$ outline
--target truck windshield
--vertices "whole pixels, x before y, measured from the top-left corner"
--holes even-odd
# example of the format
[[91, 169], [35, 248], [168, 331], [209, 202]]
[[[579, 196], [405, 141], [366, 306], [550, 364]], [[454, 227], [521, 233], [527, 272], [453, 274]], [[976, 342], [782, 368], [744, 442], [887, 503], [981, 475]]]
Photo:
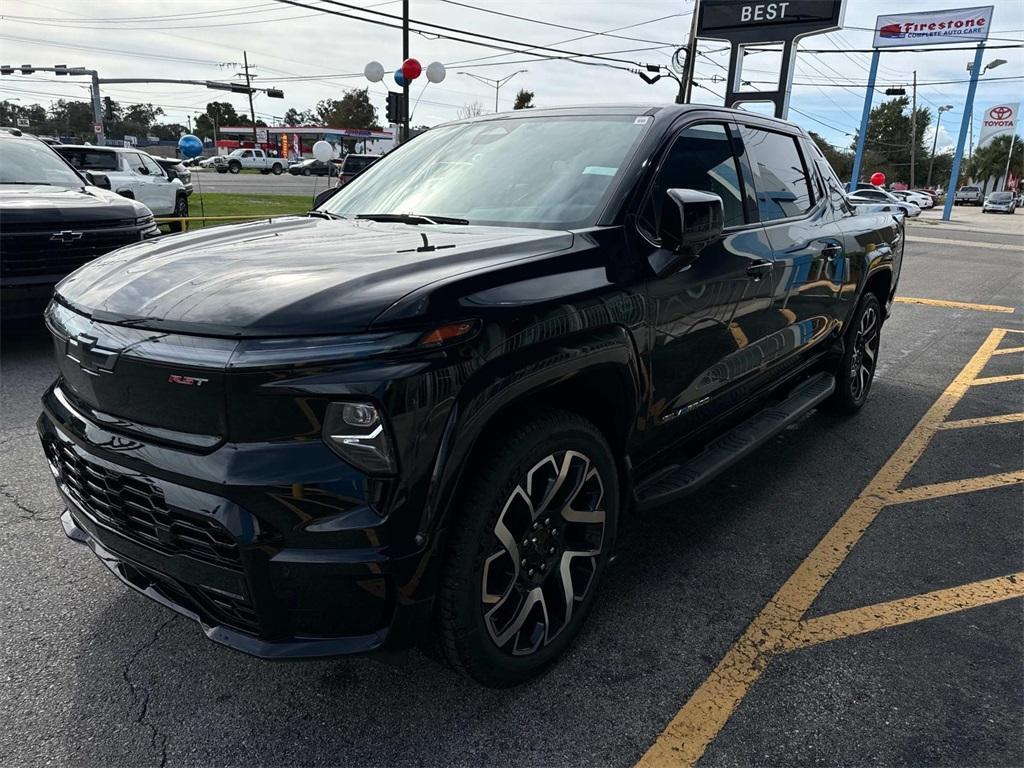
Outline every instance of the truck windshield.
[[586, 116], [505, 118], [439, 127], [424, 134], [379, 161], [320, 207], [324, 211], [345, 216], [393, 214], [414, 214], [426, 217], [465, 219], [472, 224], [507, 225], [566, 229], [594, 224], [605, 198], [623, 171], [650, 119], [630, 116]]
[[30, 140], [0, 140], [0, 184], [35, 184], [79, 188], [84, 185], [83, 180], [51, 149], [43, 143]]

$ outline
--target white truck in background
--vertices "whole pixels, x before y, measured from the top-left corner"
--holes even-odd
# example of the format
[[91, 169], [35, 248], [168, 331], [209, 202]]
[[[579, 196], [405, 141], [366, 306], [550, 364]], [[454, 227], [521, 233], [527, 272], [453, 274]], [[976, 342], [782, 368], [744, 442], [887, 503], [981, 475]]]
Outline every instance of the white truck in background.
[[263, 149], [247, 149], [239, 148], [224, 156], [222, 161], [213, 164], [218, 173], [229, 173], [236, 174], [245, 169], [257, 169], [263, 174], [272, 173], [279, 176], [286, 168], [286, 162], [283, 158], [270, 156]]

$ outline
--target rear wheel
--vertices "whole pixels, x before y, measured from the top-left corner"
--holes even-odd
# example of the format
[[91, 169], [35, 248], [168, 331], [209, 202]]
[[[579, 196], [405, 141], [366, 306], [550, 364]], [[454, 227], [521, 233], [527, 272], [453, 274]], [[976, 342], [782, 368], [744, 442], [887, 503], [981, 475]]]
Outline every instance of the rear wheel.
[[241, 170], [241, 165], [236, 162], [231, 162], [228, 167], [228, 171], [233, 174], [238, 174]]
[[281, 164], [275, 163], [272, 168], [272, 173], [275, 175], [281, 175], [283, 171], [283, 168]]
[[302, 169], [302, 175], [307, 177], [311, 175], [311, 171], [308, 167]]
[[[176, 218], [187, 218], [189, 214], [188, 198], [184, 195], [178, 195], [176, 199], [173, 215]], [[170, 225], [171, 232], [182, 232], [185, 228], [184, 222], [175, 222]]]
[[867, 399], [876, 369], [882, 323], [882, 310], [877, 295], [865, 292], [854, 315], [846, 341], [846, 347], [836, 375], [836, 389], [832, 396], [823, 404], [827, 409], [837, 413], [854, 414], [862, 408]]
[[446, 657], [455, 668], [486, 686], [509, 687], [535, 677], [570, 644], [585, 620], [613, 547], [618, 519], [618, 482], [615, 463], [606, 441], [593, 424], [570, 412], [550, 411], [493, 439], [482, 449], [486, 458], [475, 469], [461, 495], [439, 596], [439, 641]]

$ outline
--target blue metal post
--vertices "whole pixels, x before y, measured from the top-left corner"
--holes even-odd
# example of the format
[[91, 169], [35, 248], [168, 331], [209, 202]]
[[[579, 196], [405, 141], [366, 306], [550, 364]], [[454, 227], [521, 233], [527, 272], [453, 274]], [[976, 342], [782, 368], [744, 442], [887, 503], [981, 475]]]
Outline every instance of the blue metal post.
[[984, 42], [978, 45], [971, 72], [971, 77], [956, 150], [948, 186], [946, 192], [946, 196], [942, 219], [946, 221], [950, 221], [955, 195], [957, 188], [964, 147], [973, 111], [973, 105], [978, 79], [981, 73], [981, 66], [984, 49]]
[[852, 193], [855, 189], [859, 178], [867, 132], [879, 62], [880, 50], [876, 48], [873, 53], [871, 61], [861, 123], [859, 132], [849, 188]]

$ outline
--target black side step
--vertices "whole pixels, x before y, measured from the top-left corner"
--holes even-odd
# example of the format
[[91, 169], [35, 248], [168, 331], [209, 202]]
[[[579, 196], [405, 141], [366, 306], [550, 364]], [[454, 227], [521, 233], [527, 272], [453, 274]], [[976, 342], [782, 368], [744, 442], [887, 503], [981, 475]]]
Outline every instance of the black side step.
[[640, 482], [636, 490], [637, 507], [647, 508], [656, 506], [697, 490], [718, 474], [778, 434], [832, 394], [835, 388], [835, 379], [831, 374], [821, 373], [802, 383], [782, 401], [763, 410], [707, 445], [701, 453], [682, 464], [671, 466]]

